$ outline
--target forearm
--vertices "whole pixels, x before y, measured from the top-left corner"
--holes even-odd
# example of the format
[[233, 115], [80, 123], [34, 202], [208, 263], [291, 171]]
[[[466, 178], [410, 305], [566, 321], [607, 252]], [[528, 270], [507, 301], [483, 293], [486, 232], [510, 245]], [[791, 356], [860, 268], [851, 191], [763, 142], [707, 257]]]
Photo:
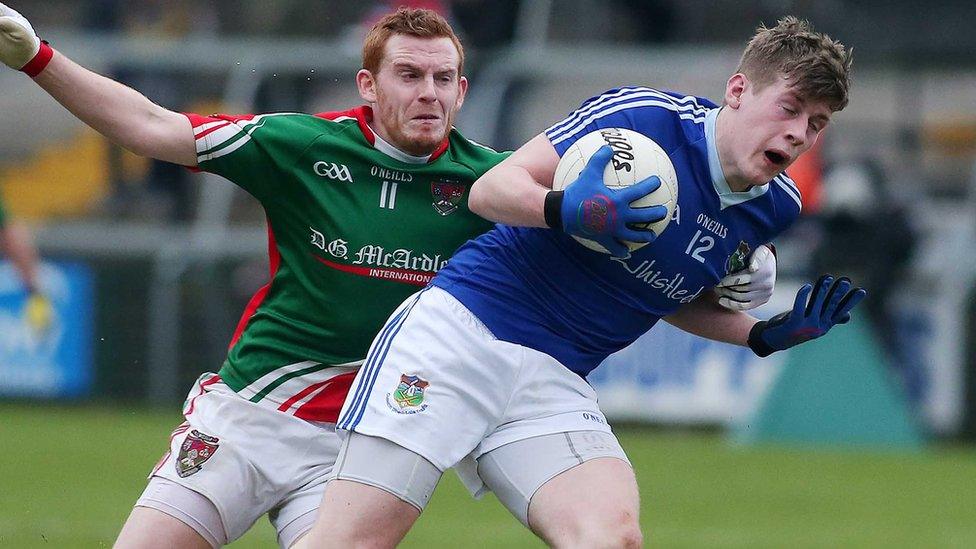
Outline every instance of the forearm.
[[469, 208], [479, 215], [493, 221], [515, 226], [547, 227], [544, 211], [545, 200], [552, 184], [553, 173], [559, 160], [559, 156], [545, 135], [540, 134], [518, 149], [509, 157], [481, 176], [472, 186], [469, 198]]
[[0, 230], [0, 246], [20, 275], [25, 285], [30, 292], [38, 291], [38, 256], [29, 233], [25, 226], [17, 222], [11, 222]]
[[717, 303], [714, 295], [710, 292], [687, 304], [674, 313], [663, 319], [682, 330], [707, 339], [743, 346], [748, 346], [749, 333], [758, 320], [743, 312], [726, 309]]
[[115, 143], [137, 154], [189, 166], [197, 165], [192, 131], [189, 121], [182, 115], [157, 105], [137, 91], [82, 67], [55, 50], [54, 56], [44, 70], [33, 79], [37, 84], [79, 119]]
[[472, 187], [468, 206], [473, 212], [489, 220], [515, 226], [546, 227], [543, 208], [546, 196], [550, 189], [541, 186], [532, 178], [528, 171], [518, 166], [500, 164], [482, 176]]

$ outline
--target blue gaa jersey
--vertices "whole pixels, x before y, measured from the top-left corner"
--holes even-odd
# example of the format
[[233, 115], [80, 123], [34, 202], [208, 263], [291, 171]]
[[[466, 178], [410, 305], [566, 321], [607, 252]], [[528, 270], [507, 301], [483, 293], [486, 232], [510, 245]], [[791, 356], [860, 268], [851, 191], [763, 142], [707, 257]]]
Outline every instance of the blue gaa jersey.
[[547, 353], [584, 378], [609, 355], [632, 343], [663, 317], [707, 292], [726, 274], [744, 267], [753, 249], [777, 236], [798, 217], [802, 201], [796, 186], [785, 174], [746, 192], [732, 192], [722, 173], [714, 138], [718, 106], [703, 98], [677, 95], [642, 87], [614, 89], [589, 100], [567, 118], [545, 131], [560, 157], [573, 142], [591, 131], [614, 127], [630, 128], [651, 138], [666, 151], [674, 165], [678, 181], [678, 203], [671, 222], [656, 241], [619, 260], [584, 247], [563, 231], [497, 225], [493, 230], [463, 245], [431, 283], [448, 291], [476, 315], [497, 338]]

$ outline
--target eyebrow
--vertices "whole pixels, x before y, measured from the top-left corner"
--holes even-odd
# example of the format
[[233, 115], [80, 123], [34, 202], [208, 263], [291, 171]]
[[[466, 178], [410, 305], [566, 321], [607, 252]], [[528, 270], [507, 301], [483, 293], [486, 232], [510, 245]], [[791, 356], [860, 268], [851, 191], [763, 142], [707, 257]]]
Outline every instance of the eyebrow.
[[[424, 68], [420, 65], [409, 61], [395, 61], [391, 63], [394, 70], [405, 69], [415, 70], [420, 72], [424, 72]], [[456, 67], [446, 67], [442, 69], [436, 69], [432, 72], [436, 74], [455, 74], [458, 72]]]
[[401, 69], [422, 70], [422, 68], [417, 64], [411, 62], [405, 61], [395, 61], [391, 63], [392, 69]]

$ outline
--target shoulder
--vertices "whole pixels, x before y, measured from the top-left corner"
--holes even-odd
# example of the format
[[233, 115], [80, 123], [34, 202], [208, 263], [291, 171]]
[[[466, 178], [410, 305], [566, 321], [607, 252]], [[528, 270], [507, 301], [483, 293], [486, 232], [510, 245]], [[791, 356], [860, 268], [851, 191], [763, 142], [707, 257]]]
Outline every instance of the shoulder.
[[557, 148], [562, 143], [571, 143], [588, 132], [603, 127], [625, 127], [647, 135], [668, 149], [676, 148], [694, 136], [694, 126], [703, 127], [706, 113], [717, 106], [707, 99], [644, 87], [625, 87], [610, 90], [585, 102], [565, 119], [547, 129], [546, 134]]
[[800, 214], [802, 210], [802, 196], [800, 190], [792, 179], [784, 172], [769, 182], [768, 196], [772, 203], [776, 224], [784, 228], [792, 223]]
[[449, 136], [450, 148], [450, 153], [453, 160], [468, 167], [477, 172], [483, 173], [509, 156], [512, 151], [498, 151], [491, 147], [465, 137], [457, 129], [452, 129]]
[[291, 144], [309, 141], [309, 131], [296, 131], [307, 123], [307, 119], [313, 118], [308, 115], [296, 113], [247, 114], [243, 115], [214, 114], [207, 116], [184, 113], [191, 123], [199, 162], [204, 162], [230, 153], [242, 148], [251, 141], [262, 142], [279, 142]]

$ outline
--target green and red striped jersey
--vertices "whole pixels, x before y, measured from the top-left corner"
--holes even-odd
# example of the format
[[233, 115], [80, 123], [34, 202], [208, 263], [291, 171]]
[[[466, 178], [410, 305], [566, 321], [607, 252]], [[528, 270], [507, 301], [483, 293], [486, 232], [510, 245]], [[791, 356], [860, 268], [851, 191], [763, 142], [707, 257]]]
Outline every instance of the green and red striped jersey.
[[259, 200], [267, 214], [271, 280], [253, 296], [240, 321], [219, 377], [243, 397], [309, 420], [335, 421], [351, 381], [373, 338], [393, 310], [409, 295], [426, 284], [462, 243], [490, 229], [491, 223], [469, 211], [467, 204], [468, 189], [475, 180], [507, 155], [468, 140], [454, 130], [429, 158], [409, 157], [383, 141], [368, 127], [373, 113], [365, 106], [347, 111], [314, 115], [286, 113], [242, 116], [215, 115], [207, 117], [188, 114], [194, 132], [200, 169], [226, 177]]

